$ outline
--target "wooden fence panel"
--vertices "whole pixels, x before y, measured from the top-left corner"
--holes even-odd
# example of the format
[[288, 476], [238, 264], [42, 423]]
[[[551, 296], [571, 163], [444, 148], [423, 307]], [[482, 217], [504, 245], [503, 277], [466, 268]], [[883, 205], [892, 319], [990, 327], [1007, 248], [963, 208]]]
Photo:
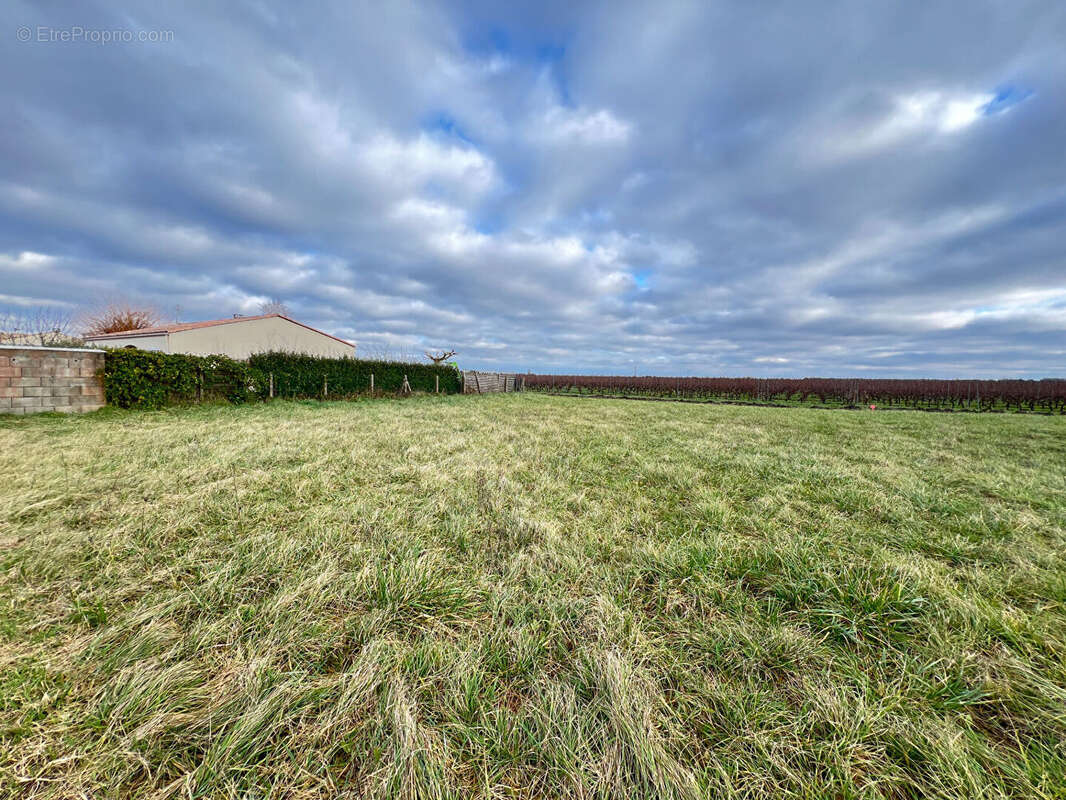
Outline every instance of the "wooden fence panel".
[[463, 371], [463, 393], [473, 394], [498, 393], [521, 391], [524, 385], [522, 377], [512, 373], [504, 373], [469, 371]]

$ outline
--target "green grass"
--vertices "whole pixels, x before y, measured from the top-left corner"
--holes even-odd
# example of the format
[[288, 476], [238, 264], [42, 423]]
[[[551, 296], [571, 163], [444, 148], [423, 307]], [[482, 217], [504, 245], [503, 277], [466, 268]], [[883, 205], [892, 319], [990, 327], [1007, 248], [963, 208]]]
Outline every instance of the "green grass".
[[1066, 787], [1066, 418], [841, 412], [503, 395], [321, 404], [295, 403], [0, 420], [0, 796], [57, 798], [566, 797], [1065, 797]]

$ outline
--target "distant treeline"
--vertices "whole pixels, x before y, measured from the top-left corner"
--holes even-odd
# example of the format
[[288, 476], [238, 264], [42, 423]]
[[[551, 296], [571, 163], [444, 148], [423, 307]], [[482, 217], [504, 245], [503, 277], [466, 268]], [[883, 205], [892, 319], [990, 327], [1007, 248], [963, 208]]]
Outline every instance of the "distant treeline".
[[857, 379], [835, 378], [737, 378], [592, 376], [580, 375], [526, 375], [525, 384], [528, 390], [635, 397], [659, 397], [769, 403], [799, 403], [844, 406], [869, 406], [986, 411], [1019, 411], [1057, 413], [1066, 413], [1066, 379], [1015, 380]]

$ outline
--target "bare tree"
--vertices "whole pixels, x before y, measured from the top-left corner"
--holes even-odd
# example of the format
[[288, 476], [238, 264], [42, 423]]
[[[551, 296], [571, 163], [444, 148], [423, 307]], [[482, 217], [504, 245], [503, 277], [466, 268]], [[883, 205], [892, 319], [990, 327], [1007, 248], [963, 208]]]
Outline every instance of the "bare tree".
[[150, 328], [158, 324], [161, 317], [155, 307], [145, 304], [135, 305], [127, 299], [112, 299], [101, 304], [83, 315], [82, 325], [87, 335], [97, 335]]
[[67, 346], [83, 344], [71, 334], [72, 315], [63, 309], [48, 306], [34, 308], [0, 314], [0, 344], [44, 346]]
[[400, 345], [397, 349], [393, 360], [405, 363], [417, 363], [419, 359], [417, 354], [413, 348], [409, 345]]
[[260, 314], [265, 315], [276, 314], [284, 316], [290, 316], [290, 311], [287, 305], [280, 299], [275, 297], [260, 303], [259, 308]]
[[457, 351], [453, 350], [450, 350], [448, 351], [441, 351], [436, 353], [429, 351], [424, 351], [424, 355], [437, 366], [439, 366], [455, 356]]
[[360, 342], [359, 357], [364, 360], [381, 361], [387, 361], [392, 360], [391, 356], [391, 352], [386, 344], [379, 342]]
[[375, 341], [361, 341], [359, 345], [358, 358], [365, 360], [410, 363], [416, 363], [419, 359], [410, 346], [403, 344], [394, 345], [387, 342]]

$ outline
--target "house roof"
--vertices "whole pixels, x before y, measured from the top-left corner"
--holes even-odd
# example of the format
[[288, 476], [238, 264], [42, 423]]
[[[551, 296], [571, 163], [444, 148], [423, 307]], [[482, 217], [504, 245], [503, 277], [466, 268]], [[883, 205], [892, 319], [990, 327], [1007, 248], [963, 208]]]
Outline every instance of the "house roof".
[[147, 336], [157, 336], [208, 327], [246, 322], [277, 317], [347, 345], [351, 347], [351, 342], [336, 337], [281, 314], [264, 314], [266, 315], [246, 316], [185, 323], [172, 323], [139, 329], [87, 336], [83, 337], [87, 341], [95, 341]]

